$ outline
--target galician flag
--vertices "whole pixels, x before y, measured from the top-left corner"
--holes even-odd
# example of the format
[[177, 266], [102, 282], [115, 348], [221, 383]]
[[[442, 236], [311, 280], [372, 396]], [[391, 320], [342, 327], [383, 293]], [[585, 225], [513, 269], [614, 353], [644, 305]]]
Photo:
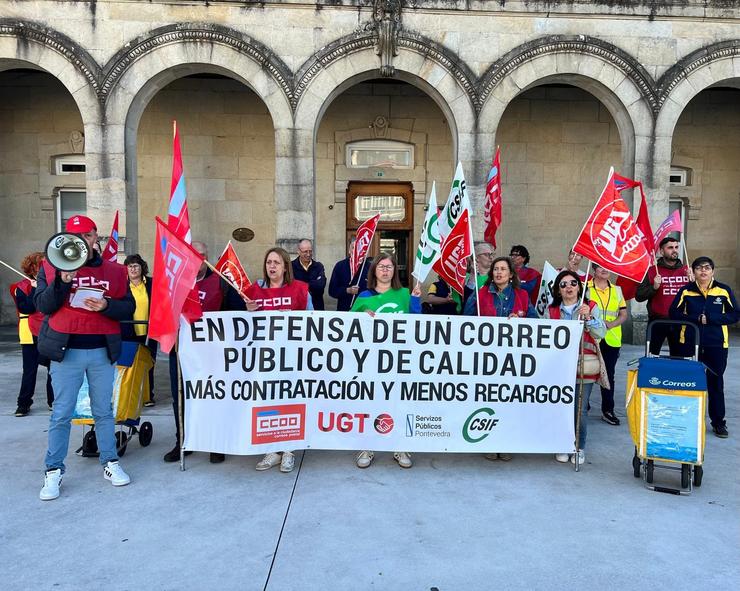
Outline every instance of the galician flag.
[[408, 313], [410, 309], [410, 291], [406, 288], [390, 289], [384, 293], [373, 296], [357, 298], [352, 306], [351, 311], [356, 312], [372, 311], [376, 313]]
[[168, 212], [168, 229], [189, 245], [192, 240], [188, 209], [186, 197], [185, 181], [179, 135], [176, 121], [173, 121], [173, 159], [171, 189]]
[[109, 238], [103, 251], [103, 258], [108, 261], [113, 262], [117, 262], [118, 244], [119, 233], [118, 229], [119, 225], [119, 213], [117, 210], [116, 213]]
[[436, 183], [433, 182], [431, 193], [424, 223], [422, 228], [420, 240], [416, 254], [414, 269], [412, 275], [420, 282], [425, 281], [432, 267], [439, 257], [441, 241], [438, 224], [439, 212], [436, 197]]

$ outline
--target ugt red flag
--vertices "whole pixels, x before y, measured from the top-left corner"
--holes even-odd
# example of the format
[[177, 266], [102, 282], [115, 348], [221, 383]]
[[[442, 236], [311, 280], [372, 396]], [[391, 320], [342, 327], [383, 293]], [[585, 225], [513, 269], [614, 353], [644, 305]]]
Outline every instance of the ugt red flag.
[[440, 249], [441, 253], [440, 257], [435, 263], [433, 268], [444, 281], [461, 296], [463, 296], [467, 265], [467, 260], [471, 255], [473, 250], [469, 220], [469, 211], [465, 209], [452, 230], [442, 242]]
[[356, 239], [353, 250], [350, 254], [350, 268], [351, 276], [354, 277], [365, 259], [375, 234], [381, 215], [380, 212], [364, 222], [357, 230], [356, 235]]
[[229, 241], [222, 254], [215, 266], [215, 269], [230, 281], [241, 295], [244, 295], [245, 291], [251, 284], [246, 272], [243, 267], [230, 241]]
[[110, 235], [103, 251], [103, 258], [108, 261], [113, 262], [117, 262], [118, 243], [119, 231], [118, 233], [119, 217], [119, 213], [117, 210], [116, 213]]
[[574, 251], [610, 271], [638, 282], [643, 280], [651, 261], [651, 257], [626, 203], [620, 196], [615, 183], [613, 167], [600, 197], [588, 218], [573, 248]]
[[653, 250], [657, 251], [662, 240], [672, 232], [683, 232], [683, 229], [679, 211], [676, 210], [664, 220], [656, 230], [653, 243]]
[[498, 146], [488, 176], [486, 188], [486, 195], [484, 205], [484, 221], [486, 225], [484, 232], [484, 240], [496, 248], [496, 242], [495, 237], [497, 229], [500, 227], [502, 219], [502, 200], [501, 187], [500, 164], [500, 151]]
[[157, 217], [156, 222], [156, 231], [152, 288], [149, 327], [149, 336], [159, 342], [161, 350], [167, 353], [171, 350], [176, 340], [180, 317], [185, 301], [195, 284], [197, 275], [202, 262], [202, 256], [189, 245], [179, 238]]
[[183, 167], [179, 135], [176, 121], [173, 121], [173, 160], [171, 186], [171, 191], [168, 210], [168, 228], [179, 238], [190, 244], [192, 240], [186, 196], [185, 179]]

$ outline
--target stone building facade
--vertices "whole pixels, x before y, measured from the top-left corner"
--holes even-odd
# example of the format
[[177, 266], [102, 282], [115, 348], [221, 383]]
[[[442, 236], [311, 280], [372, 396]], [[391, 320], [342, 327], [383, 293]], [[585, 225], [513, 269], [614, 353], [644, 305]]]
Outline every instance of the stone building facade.
[[[676, 207], [684, 214], [689, 257], [706, 254], [716, 259], [718, 277], [737, 288], [740, 283], [740, 3], [730, 0], [474, 1], [449, 0], [187, 1], [183, 0], [7, 1], [0, 4], [0, 213], [4, 222], [0, 242], [0, 258], [15, 265], [27, 251], [40, 249], [66, 216], [85, 210], [105, 233], [119, 209], [124, 250], [151, 258], [155, 215], [166, 216], [171, 164], [171, 121], [176, 118], [180, 129], [193, 233], [217, 256], [237, 226], [254, 230], [254, 240], [236, 245], [251, 274], [258, 276], [264, 249], [276, 243], [294, 252], [301, 237], [315, 238], [315, 255], [329, 267], [344, 256], [346, 237], [372, 207], [388, 208], [382, 226], [386, 245], [406, 257], [415, 244], [433, 182], [440, 205], [445, 199], [457, 161], [462, 162], [475, 207], [479, 210], [491, 156], [501, 145], [505, 221], [498, 237], [503, 250], [514, 242], [528, 245], [535, 268], [547, 260], [560, 265], [603, 185], [609, 167], [643, 181], [654, 226]], [[14, 317], [5, 286], [14, 278], [3, 271], [1, 321]], [[639, 322], [645, 309], [634, 305], [633, 316]], [[480, 218], [474, 229], [482, 237]]]

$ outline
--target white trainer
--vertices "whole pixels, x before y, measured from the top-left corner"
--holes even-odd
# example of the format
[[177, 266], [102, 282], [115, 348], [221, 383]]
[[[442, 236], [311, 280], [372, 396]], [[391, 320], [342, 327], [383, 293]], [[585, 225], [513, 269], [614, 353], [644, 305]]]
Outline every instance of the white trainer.
[[394, 452], [394, 458], [398, 463], [400, 467], [405, 468], [411, 468], [413, 464], [410, 453], [406, 452]]
[[374, 452], [370, 451], [362, 451], [357, 454], [356, 460], [356, 464], [358, 468], [366, 468], [370, 466], [374, 458]]
[[[581, 465], [585, 464], [585, 452], [584, 450], [580, 450], [577, 452], [579, 460], [578, 458], [579, 465]], [[572, 454], [570, 458], [571, 463], [575, 465], [576, 461], [576, 454]]]
[[279, 453], [274, 452], [266, 453], [261, 461], [257, 463], [256, 468], [257, 471], [262, 471], [267, 470], [281, 463], [281, 457]]
[[129, 476], [120, 465], [118, 461], [109, 461], [104, 468], [104, 478], [112, 483], [113, 486], [124, 486], [129, 484], [131, 480]]
[[557, 453], [559, 454], [555, 454], [555, 460], [558, 462], [563, 463], [567, 463], [569, 459], [569, 454], [565, 453]]
[[290, 473], [294, 468], [295, 460], [293, 452], [286, 451], [282, 453], [280, 465], [280, 471], [284, 473]]
[[60, 488], [62, 481], [62, 474], [61, 469], [56, 469], [52, 470], [49, 470], [45, 472], [44, 486], [42, 488], [39, 495], [40, 500], [46, 501], [49, 500], [53, 500], [59, 497], [60, 493]]

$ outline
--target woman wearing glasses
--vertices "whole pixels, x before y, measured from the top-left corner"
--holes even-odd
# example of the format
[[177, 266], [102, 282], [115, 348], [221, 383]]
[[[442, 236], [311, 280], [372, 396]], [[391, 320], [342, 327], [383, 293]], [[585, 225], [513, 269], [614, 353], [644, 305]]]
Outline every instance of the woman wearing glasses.
[[[366, 312], [372, 316], [383, 313], [421, 313], [420, 286], [416, 285], [411, 293], [401, 285], [396, 258], [391, 254], [382, 252], [374, 260], [370, 268], [367, 281], [368, 289], [360, 294], [350, 310], [356, 312]], [[360, 468], [368, 468], [374, 459], [374, 452], [365, 450], [358, 453], [355, 464]], [[406, 452], [394, 452], [394, 458], [402, 468], [411, 468], [413, 464], [410, 453]]]
[[[723, 375], [727, 365], [729, 341], [728, 334], [728, 326], [736, 323], [740, 317], [737, 302], [730, 287], [714, 279], [714, 263], [711, 258], [703, 256], [693, 260], [692, 269], [695, 280], [682, 287], [678, 292], [670, 308], [669, 312], [671, 319], [688, 321], [698, 324], [700, 331], [699, 360], [707, 366], [708, 410], [713, 431], [718, 438], [728, 438], [725, 418], [725, 411]], [[694, 336], [683, 326], [680, 331], [679, 342], [683, 344], [689, 342], [693, 348], [694, 343], [689, 341]]]
[[[600, 364], [597, 350], [598, 340], [604, 337], [606, 330], [600, 310], [593, 301], [581, 304], [584, 286], [576, 272], [564, 269], [557, 275], [553, 287], [553, 303], [547, 308], [546, 317], [553, 319], [576, 320], [585, 320], [585, 327], [583, 349], [583, 358], [579, 357], [576, 376], [577, 388], [582, 388], [578, 393], [574, 405], [574, 415], [577, 419], [579, 404], [581, 408], [580, 428], [578, 434], [578, 460], [580, 465], [585, 462], [585, 447], [587, 431], [587, 413], [588, 403], [593, 386], [600, 378]], [[570, 455], [562, 453], [554, 455], [556, 460], [563, 463], [568, 461]], [[573, 464], [576, 460], [575, 455], [571, 455], [570, 459]]]
[[[288, 252], [279, 247], [273, 247], [266, 251], [263, 264], [263, 277], [248, 287], [245, 293], [245, 301], [247, 310], [251, 312], [258, 311], [293, 310], [313, 310], [312, 300], [309, 296], [308, 284], [293, 278], [292, 266]], [[292, 451], [268, 452], [256, 465], [256, 471], [265, 471], [279, 464], [281, 473], [289, 473], [294, 469], [295, 459]]]

